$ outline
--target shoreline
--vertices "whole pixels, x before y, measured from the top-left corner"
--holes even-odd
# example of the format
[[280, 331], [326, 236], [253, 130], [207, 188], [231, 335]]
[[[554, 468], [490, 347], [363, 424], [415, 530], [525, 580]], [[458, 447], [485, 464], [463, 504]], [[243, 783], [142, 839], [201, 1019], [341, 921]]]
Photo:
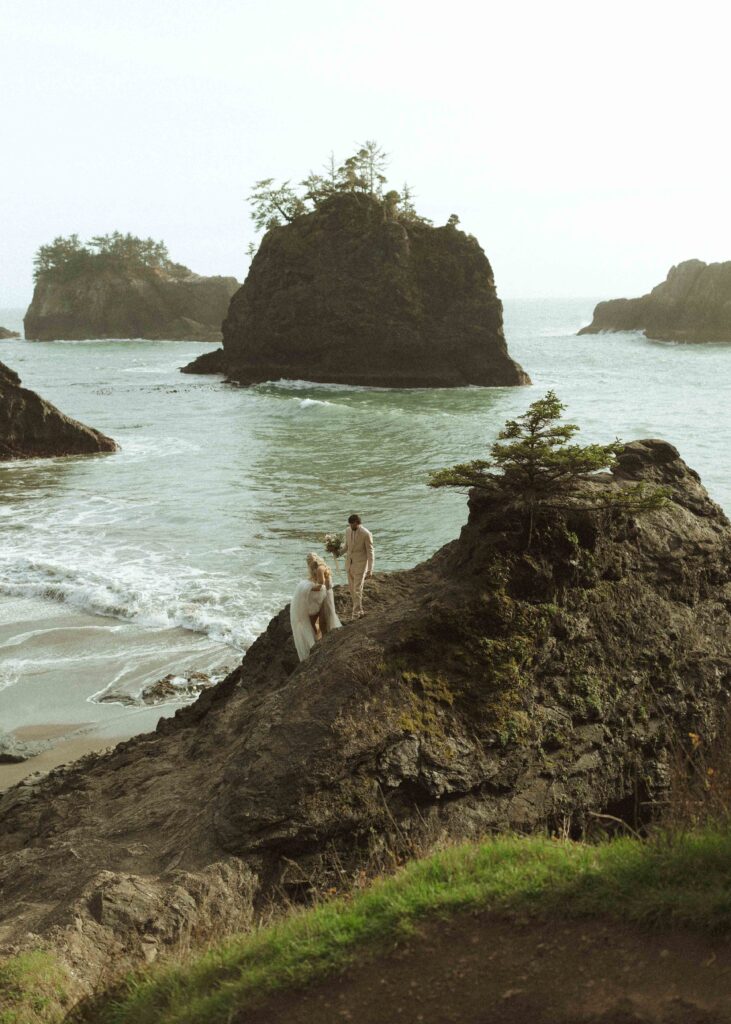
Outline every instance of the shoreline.
[[70, 731], [68, 726], [48, 723], [44, 725], [36, 725], [21, 727], [8, 734], [19, 740], [30, 741], [58, 740], [47, 748], [21, 762], [9, 763], [0, 763], [0, 794], [32, 775], [45, 774], [60, 766], [69, 764], [90, 753], [103, 751], [136, 734], [136, 731], [111, 737], [82, 725]]

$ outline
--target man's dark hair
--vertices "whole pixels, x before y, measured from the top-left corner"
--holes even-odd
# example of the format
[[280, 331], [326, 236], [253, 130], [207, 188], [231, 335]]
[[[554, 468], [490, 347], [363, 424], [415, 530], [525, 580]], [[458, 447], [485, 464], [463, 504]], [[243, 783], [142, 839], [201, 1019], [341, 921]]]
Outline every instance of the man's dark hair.
[[348, 519], [348, 523], [351, 524], [355, 523], [360, 524], [361, 522], [360, 516], [356, 514], [352, 514]]

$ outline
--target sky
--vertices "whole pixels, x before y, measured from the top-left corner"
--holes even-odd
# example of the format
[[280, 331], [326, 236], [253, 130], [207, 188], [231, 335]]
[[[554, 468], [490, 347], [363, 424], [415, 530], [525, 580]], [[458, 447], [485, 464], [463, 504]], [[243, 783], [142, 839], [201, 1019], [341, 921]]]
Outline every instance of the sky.
[[165, 240], [172, 258], [200, 273], [246, 276], [248, 243], [256, 238], [245, 200], [254, 181], [267, 177], [298, 182], [311, 170], [319, 170], [331, 152], [343, 160], [366, 139], [376, 139], [389, 155], [389, 181], [398, 188], [407, 180], [416, 193], [417, 210], [438, 224], [457, 212], [463, 229], [477, 236], [493, 265], [498, 291], [503, 298], [577, 296], [603, 298], [643, 294], [664, 278], [670, 266], [688, 258], [731, 260], [728, 15], [725, 3], [641, 0], [526, 2], [395, 0], [356, 4], [327, 0], [38, 0], [0, 0], [2, 71], [0, 101], [0, 307], [24, 307], [31, 299], [34, 251], [57, 236], [78, 233], [83, 239], [115, 230]]

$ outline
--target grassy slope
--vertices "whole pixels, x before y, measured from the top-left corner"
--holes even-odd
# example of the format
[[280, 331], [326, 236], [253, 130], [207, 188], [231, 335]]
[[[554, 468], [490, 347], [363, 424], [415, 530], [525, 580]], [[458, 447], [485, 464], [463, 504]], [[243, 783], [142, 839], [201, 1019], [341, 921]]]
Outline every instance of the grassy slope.
[[[477, 907], [526, 915], [599, 916], [635, 922], [644, 926], [687, 926], [705, 931], [731, 931], [731, 829], [709, 829], [669, 839], [662, 837], [643, 842], [627, 838], [596, 846], [537, 838], [508, 837], [453, 847], [423, 860], [412, 862], [395, 876], [381, 880], [349, 899], [336, 899], [309, 910], [295, 912], [274, 925], [232, 939], [185, 963], [163, 965], [129, 978], [111, 995], [88, 1007], [84, 1019], [103, 1024], [224, 1024], [235, 1010], [276, 989], [305, 982], [399, 941], [427, 914], [442, 914]], [[46, 953], [21, 956], [0, 966], [0, 1024], [38, 1024], [62, 1019], [63, 974]]]

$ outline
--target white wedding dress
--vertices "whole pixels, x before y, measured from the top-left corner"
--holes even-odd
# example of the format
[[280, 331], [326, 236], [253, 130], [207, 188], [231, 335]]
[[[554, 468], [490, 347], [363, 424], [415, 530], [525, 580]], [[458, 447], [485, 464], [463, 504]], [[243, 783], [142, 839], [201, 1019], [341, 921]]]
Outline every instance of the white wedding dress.
[[323, 608], [325, 627], [328, 632], [342, 625], [336, 613], [332, 588], [323, 587], [319, 590], [315, 589], [316, 585], [309, 580], [303, 580], [296, 587], [290, 606], [290, 618], [293, 637], [298, 656], [301, 662], [307, 658], [316, 641], [315, 633], [310, 620], [310, 615], [315, 615]]

